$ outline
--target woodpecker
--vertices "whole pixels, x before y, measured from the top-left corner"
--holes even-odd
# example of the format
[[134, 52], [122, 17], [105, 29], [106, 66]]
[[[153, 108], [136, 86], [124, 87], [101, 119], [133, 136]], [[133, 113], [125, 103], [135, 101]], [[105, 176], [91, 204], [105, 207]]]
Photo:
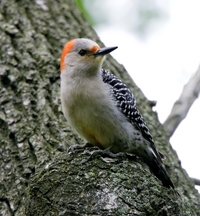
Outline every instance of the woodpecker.
[[136, 106], [136, 100], [134, 96], [127, 86], [122, 81], [112, 74], [102, 68], [102, 64], [106, 55], [119, 47], [110, 47], [100, 48], [98, 44], [90, 39], [82, 38], [78, 38], [70, 41], [64, 46], [60, 60], [61, 82], [61, 97], [62, 109], [65, 117], [71, 126], [78, 134], [92, 145], [97, 146], [101, 149], [108, 149], [113, 153], [117, 153], [121, 152], [133, 154], [139, 156], [148, 165], [150, 169], [161, 181], [165, 187], [175, 188], [163, 165], [161, 154], [157, 150], [148, 128], [144, 120]]

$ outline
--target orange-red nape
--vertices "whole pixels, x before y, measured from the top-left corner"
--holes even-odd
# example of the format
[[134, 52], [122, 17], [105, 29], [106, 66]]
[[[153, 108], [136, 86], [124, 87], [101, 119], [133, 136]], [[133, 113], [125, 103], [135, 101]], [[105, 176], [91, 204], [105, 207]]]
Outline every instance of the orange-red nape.
[[62, 72], [65, 68], [66, 67], [65, 60], [65, 56], [69, 53], [70, 53], [73, 48], [75, 44], [75, 40], [76, 39], [72, 40], [65, 44], [65, 45], [63, 49], [60, 61], [60, 70], [61, 74]]

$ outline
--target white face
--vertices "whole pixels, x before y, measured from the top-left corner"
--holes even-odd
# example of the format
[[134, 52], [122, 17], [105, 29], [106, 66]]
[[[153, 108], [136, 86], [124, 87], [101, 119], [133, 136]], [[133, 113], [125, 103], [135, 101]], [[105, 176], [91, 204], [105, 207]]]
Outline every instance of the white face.
[[97, 69], [101, 67], [103, 60], [103, 56], [95, 56], [94, 53], [96, 53], [100, 48], [97, 43], [88, 39], [87, 39], [81, 38], [83, 39], [75, 39], [74, 42], [74, 46], [70, 52], [70, 53], [67, 54], [65, 58], [66, 68], [73, 68], [73, 71], [76, 71], [80, 73], [81, 71], [88, 72], [88, 74], [93, 73], [91, 72], [97, 71]]

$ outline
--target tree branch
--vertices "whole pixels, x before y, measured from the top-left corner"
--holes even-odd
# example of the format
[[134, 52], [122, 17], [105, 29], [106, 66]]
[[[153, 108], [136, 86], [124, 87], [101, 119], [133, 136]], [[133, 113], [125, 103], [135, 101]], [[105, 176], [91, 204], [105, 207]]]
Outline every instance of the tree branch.
[[192, 178], [191, 179], [194, 183], [196, 185], [200, 186], [200, 179]]
[[163, 124], [165, 128], [165, 129], [169, 134], [170, 138], [172, 136], [176, 129], [184, 118], [186, 117], [189, 110], [192, 105], [197, 98], [200, 91], [200, 65], [196, 72], [190, 79], [186, 85], [185, 85], [181, 94], [179, 98], [174, 104], [170, 114]]

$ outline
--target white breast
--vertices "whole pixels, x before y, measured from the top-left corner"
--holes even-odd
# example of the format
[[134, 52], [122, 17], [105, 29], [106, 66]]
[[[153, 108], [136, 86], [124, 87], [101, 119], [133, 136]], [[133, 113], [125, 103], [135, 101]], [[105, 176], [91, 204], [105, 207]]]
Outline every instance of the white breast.
[[107, 85], [98, 76], [91, 79], [77, 82], [77, 79], [74, 86], [73, 84], [74, 80], [66, 79], [62, 79], [61, 84], [61, 96], [62, 106], [63, 112], [69, 123], [72, 127], [78, 133], [89, 142], [102, 148], [106, 148], [113, 144], [114, 142], [118, 142], [120, 140], [129, 140], [133, 129], [133, 126], [129, 123], [127, 121], [125, 117], [118, 109], [114, 104], [113, 100], [110, 94], [110, 91]]

